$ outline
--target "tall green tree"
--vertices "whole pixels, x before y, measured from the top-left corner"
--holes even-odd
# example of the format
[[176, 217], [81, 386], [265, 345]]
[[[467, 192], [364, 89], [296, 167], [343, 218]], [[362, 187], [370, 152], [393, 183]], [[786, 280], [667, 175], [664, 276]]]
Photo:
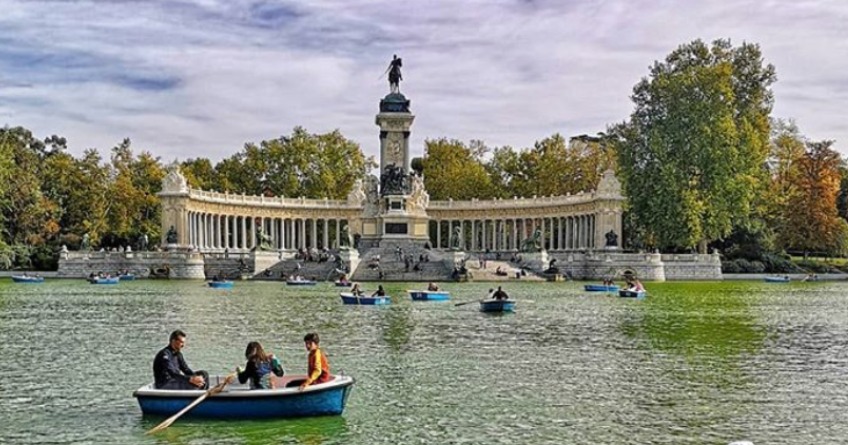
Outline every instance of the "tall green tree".
[[215, 167], [219, 182], [227, 191], [256, 195], [269, 194], [277, 196], [340, 199], [345, 199], [357, 178], [362, 177], [374, 161], [365, 158], [358, 144], [344, 137], [338, 130], [324, 134], [311, 134], [301, 127], [296, 127], [291, 135], [255, 144], [246, 144], [242, 152], [222, 161]]
[[483, 164], [482, 157], [487, 150], [483, 142], [475, 141], [467, 145], [457, 140], [442, 139], [425, 141], [425, 156], [423, 160], [423, 171], [425, 186], [432, 199], [437, 200], [453, 199], [458, 200], [465, 200], [473, 198], [486, 199], [493, 197], [491, 179]]
[[628, 122], [612, 127], [610, 131], [618, 157], [620, 175], [636, 220], [643, 225], [644, 233], [656, 240], [658, 247], [689, 247], [697, 245], [704, 252], [708, 242], [728, 235], [737, 221], [746, 219], [751, 214], [756, 194], [766, 186], [766, 172], [762, 169], [769, 152], [769, 117], [773, 102], [770, 86], [776, 79], [773, 66], [764, 64], [759, 47], [750, 43], [734, 48], [728, 40], [716, 40], [711, 46], [698, 40], [681, 46], [651, 68], [650, 75], [635, 85], [632, 98], [636, 107]]

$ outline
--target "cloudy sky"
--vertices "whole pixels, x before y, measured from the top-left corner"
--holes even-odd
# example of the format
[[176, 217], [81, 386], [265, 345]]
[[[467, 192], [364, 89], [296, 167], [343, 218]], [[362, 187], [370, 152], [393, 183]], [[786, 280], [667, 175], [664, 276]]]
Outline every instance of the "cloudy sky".
[[126, 136], [132, 139], [135, 150], [146, 150], [166, 160], [205, 157], [217, 161], [240, 150], [244, 144], [289, 134], [297, 124], [316, 134], [337, 129], [360, 144], [367, 155], [377, 155], [378, 129], [374, 123], [379, 99], [389, 92], [384, 72], [394, 52], [404, 59], [402, 91], [411, 101], [416, 119], [413, 128], [412, 155], [421, 155], [426, 138], [482, 139], [490, 146], [526, 147], [556, 132], [569, 136], [596, 133], [627, 118], [633, 107], [628, 95], [653, 61], [663, 58], [678, 45], [697, 39], [729, 38], [736, 46], [744, 41], [760, 44], [766, 60], [777, 68], [775, 117], [793, 118], [810, 139], [835, 139], [838, 150], [848, 154], [848, 2], [841, 0], [666, 1], [626, 0], [381, 1], [193, 0], [16, 1], [0, 0], [0, 125], [24, 126], [42, 138], [54, 133], [67, 137], [72, 154], [94, 147], [105, 153]]

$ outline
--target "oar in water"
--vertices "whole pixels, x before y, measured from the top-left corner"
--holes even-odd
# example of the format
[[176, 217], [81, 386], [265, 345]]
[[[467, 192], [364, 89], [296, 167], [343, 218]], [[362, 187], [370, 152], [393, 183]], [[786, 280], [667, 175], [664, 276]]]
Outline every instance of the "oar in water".
[[217, 394], [221, 392], [227, 384], [229, 384], [236, 375], [236, 373], [232, 373], [225, 378], [225, 380], [207, 391], [193, 402], [174, 415], [170, 417], [158, 425], [147, 432], [148, 435], [156, 433], [165, 429], [173, 423], [180, 417], [205, 400], [209, 396]]

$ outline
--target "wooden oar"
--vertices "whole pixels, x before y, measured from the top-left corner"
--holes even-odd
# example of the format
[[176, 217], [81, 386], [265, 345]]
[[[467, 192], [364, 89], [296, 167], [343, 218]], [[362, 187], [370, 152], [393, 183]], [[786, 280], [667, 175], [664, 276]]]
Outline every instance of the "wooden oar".
[[471, 301], [456, 303], [455, 306], [462, 306], [473, 303], [476, 303], [482, 300], [473, 300]]
[[174, 415], [170, 417], [155, 427], [151, 429], [146, 433], [147, 435], [154, 434], [167, 428], [179, 418], [186, 413], [205, 400], [209, 396], [217, 394], [221, 392], [227, 384], [229, 384], [236, 375], [235, 372], [228, 375], [225, 380], [207, 391], [193, 402]]

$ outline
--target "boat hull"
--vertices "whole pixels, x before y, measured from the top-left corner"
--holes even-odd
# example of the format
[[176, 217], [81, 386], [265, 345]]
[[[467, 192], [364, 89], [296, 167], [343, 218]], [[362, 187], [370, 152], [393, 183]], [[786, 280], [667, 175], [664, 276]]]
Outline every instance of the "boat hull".
[[513, 312], [516, 302], [513, 300], [485, 300], [480, 302], [480, 312]]
[[644, 299], [646, 295], [646, 291], [623, 290], [619, 290], [619, 297], [626, 298]]
[[334, 283], [336, 287], [350, 287], [352, 283], [348, 282], [338, 282], [338, 281]]
[[12, 276], [13, 282], [17, 283], [34, 284], [43, 283], [45, 279], [42, 277], [30, 277], [16, 276]]
[[768, 283], [787, 283], [791, 281], [791, 279], [787, 277], [766, 277], [765, 276], [764, 281]]
[[413, 301], [445, 301], [450, 299], [450, 293], [445, 291], [425, 291], [411, 290], [408, 291]]
[[389, 297], [371, 297], [365, 296], [357, 297], [349, 293], [341, 293], [340, 296], [342, 300], [343, 304], [350, 305], [385, 305], [390, 303]]
[[[188, 412], [185, 416], [235, 420], [273, 418], [287, 418], [338, 415], [342, 414], [354, 382], [353, 378], [346, 376], [335, 376], [332, 381], [322, 384], [310, 386], [300, 392], [296, 386], [262, 390], [251, 390], [245, 385], [233, 385], [226, 388], [223, 392], [208, 398]], [[132, 393], [137, 399], [143, 415], [172, 416], [204, 394], [201, 390], [178, 391], [170, 390], [156, 390], [149, 384]], [[214, 376], [210, 381], [216, 382]], [[301, 380], [306, 376], [299, 376]]]
[[111, 277], [109, 278], [97, 278], [89, 279], [89, 282], [92, 284], [109, 285], [114, 284], [118, 284], [119, 282], [119, 278], [117, 277]]
[[290, 286], [313, 286], [317, 284], [317, 282], [313, 281], [286, 281], [286, 284]]
[[208, 282], [208, 286], [212, 288], [225, 289], [232, 289], [233, 287], [233, 282], [231, 281], [220, 281], [216, 282], [214, 281], [212, 282]]
[[615, 285], [604, 285], [592, 284], [584, 285], [584, 290], [588, 292], [615, 292], [619, 291], [619, 286]]
[[132, 281], [136, 279], [135, 275], [131, 274], [128, 274], [124, 275], [120, 275], [119, 278], [120, 281]]

